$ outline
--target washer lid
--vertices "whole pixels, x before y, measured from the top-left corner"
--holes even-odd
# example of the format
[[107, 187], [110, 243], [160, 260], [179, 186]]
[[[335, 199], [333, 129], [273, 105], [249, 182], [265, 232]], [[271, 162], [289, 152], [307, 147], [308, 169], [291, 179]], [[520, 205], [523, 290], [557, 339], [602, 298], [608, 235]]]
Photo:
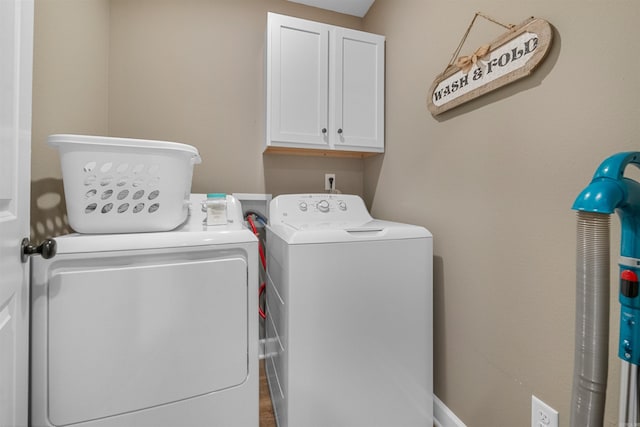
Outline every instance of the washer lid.
[[423, 227], [412, 225], [380, 220], [372, 220], [364, 223], [346, 222], [307, 223], [299, 222], [285, 222], [268, 226], [269, 230], [279, 236], [289, 244], [305, 244], [351, 242], [406, 239], [425, 238], [432, 237], [431, 233]]

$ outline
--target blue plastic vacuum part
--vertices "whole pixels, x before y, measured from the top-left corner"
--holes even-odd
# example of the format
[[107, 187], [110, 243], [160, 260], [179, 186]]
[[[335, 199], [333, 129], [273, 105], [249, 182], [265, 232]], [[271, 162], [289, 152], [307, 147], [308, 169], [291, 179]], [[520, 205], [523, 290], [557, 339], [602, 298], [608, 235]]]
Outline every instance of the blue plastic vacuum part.
[[640, 366], [640, 300], [638, 278], [640, 274], [640, 184], [634, 180], [624, 177], [625, 168], [630, 164], [640, 168], [640, 152], [627, 152], [614, 155], [605, 160], [598, 168], [591, 182], [580, 194], [574, 203], [573, 209], [586, 212], [608, 214], [617, 213], [621, 222], [620, 277], [619, 300], [621, 304], [620, 335], [618, 355], [622, 360]]

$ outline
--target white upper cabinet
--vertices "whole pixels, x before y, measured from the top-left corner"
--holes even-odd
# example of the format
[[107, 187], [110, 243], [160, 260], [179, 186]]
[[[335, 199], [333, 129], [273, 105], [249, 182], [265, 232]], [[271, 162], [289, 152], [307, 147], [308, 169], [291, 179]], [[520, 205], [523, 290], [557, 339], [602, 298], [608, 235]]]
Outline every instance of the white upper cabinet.
[[384, 152], [384, 37], [377, 35], [276, 14], [268, 13], [267, 55], [267, 122], [266, 151], [292, 151], [289, 149], [313, 149], [338, 154], [348, 152], [361, 155]]

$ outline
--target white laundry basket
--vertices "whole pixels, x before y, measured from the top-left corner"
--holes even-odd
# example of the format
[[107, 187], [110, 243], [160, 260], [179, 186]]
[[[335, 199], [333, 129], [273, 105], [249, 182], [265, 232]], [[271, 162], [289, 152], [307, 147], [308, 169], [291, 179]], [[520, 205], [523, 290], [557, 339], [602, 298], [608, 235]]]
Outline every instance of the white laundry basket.
[[184, 222], [188, 214], [188, 207], [194, 165], [200, 163], [201, 159], [196, 148], [188, 145], [173, 142], [81, 135], [58, 134], [49, 136], [47, 142], [59, 150], [69, 225], [78, 233], [115, 233], [167, 231], [175, 228]]

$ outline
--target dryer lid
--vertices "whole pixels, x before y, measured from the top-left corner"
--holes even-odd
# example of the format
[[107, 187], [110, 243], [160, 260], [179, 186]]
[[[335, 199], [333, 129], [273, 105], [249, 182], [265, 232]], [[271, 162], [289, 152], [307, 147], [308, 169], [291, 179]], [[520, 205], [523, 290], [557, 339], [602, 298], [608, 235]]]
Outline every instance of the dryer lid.
[[201, 246], [226, 245], [257, 242], [255, 235], [245, 228], [236, 228], [226, 227], [225, 231], [221, 229], [211, 232], [206, 230], [186, 232], [179, 230], [164, 232], [119, 234], [105, 234], [99, 235], [79, 234], [75, 233], [55, 238], [57, 245], [57, 255], [79, 253], [94, 253], [120, 251], [145, 250], [152, 250], [174, 248], [176, 249]]
[[183, 248], [195, 246], [216, 245], [223, 245], [237, 243], [257, 242], [256, 236], [244, 226], [241, 206], [233, 196], [226, 195], [228, 224], [224, 225], [207, 226], [203, 224], [207, 214], [202, 209], [202, 202], [206, 200], [206, 194], [191, 194], [189, 214], [185, 222], [174, 230], [163, 232], [130, 233], [110, 234], [81, 234], [77, 233], [56, 237], [57, 247], [57, 254], [86, 253], [96, 253], [110, 251], [147, 250], [166, 248]]
[[182, 248], [202, 246], [223, 245], [257, 242], [255, 235], [246, 229], [240, 229], [232, 230], [228, 229], [214, 232], [204, 231], [183, 233], [178, 231], [151, 233], [142, 233], [102, 235], [72, 234], [56, 238], [57, 246], [57, 255], [77, 253], [94, 253], [120, 251], [145, 250], [151, 250], [173, 248]]

